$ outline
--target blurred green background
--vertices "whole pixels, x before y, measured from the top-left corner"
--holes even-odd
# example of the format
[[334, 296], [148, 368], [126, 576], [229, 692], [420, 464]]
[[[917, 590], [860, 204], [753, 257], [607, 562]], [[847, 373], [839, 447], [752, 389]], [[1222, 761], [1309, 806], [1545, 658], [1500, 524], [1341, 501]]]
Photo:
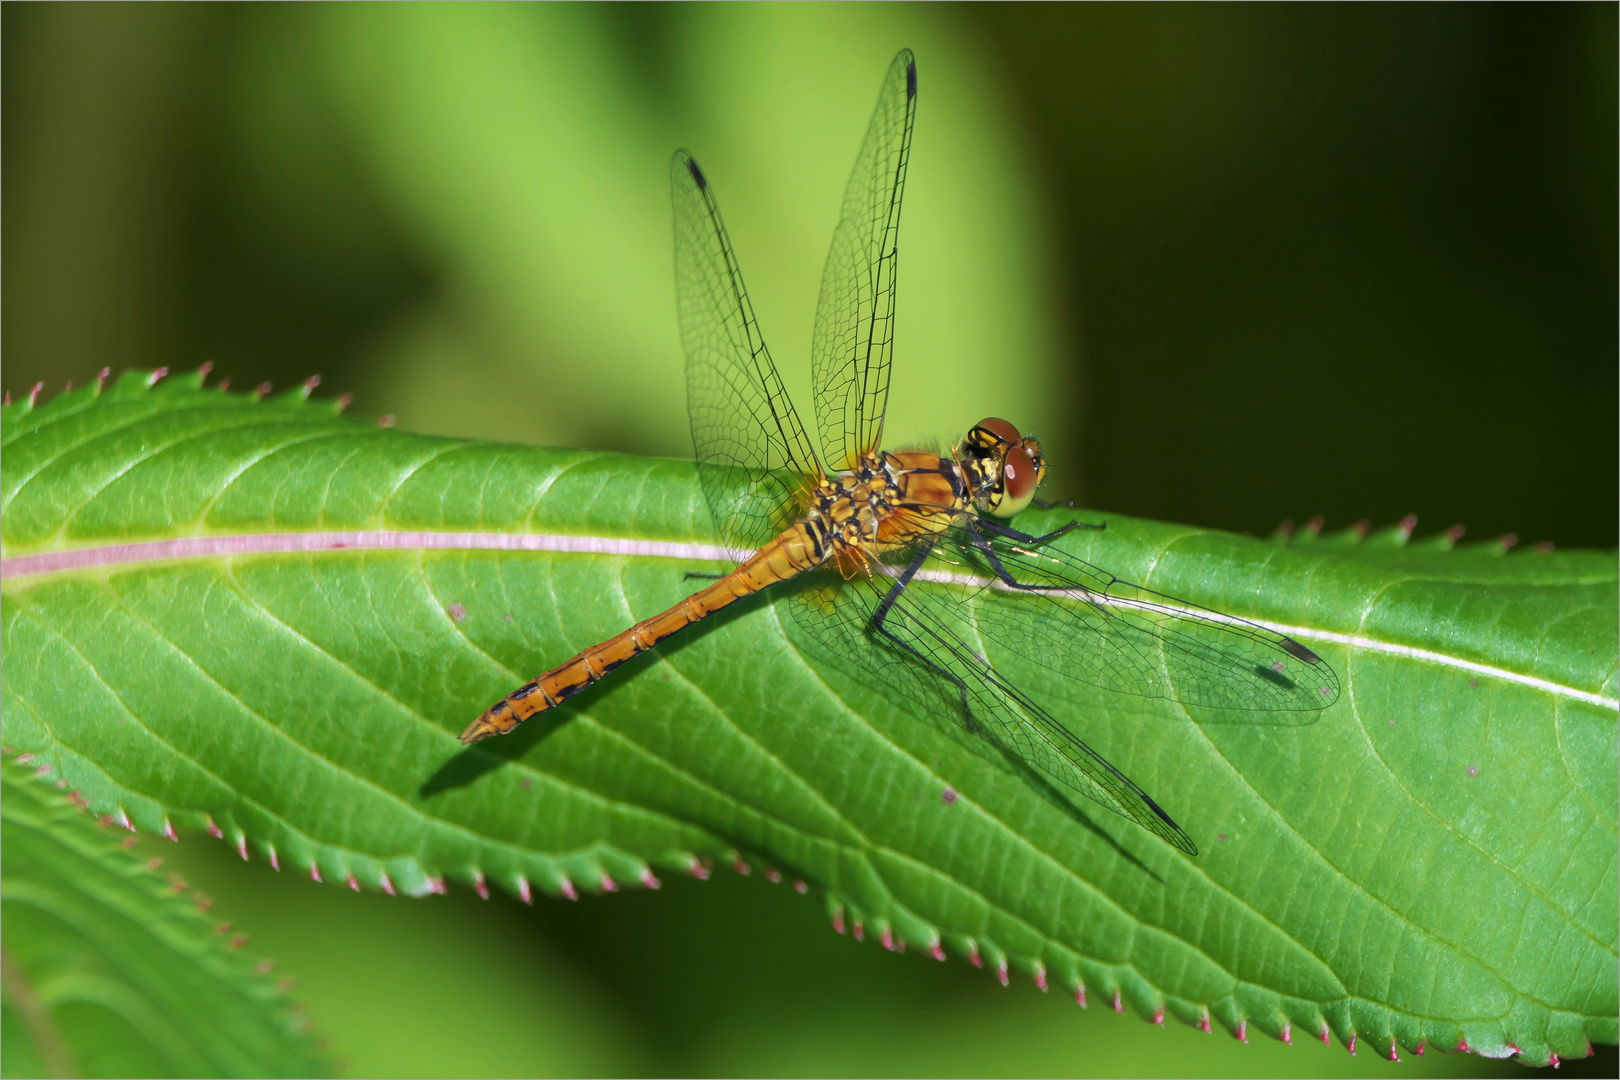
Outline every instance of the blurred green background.
[[[840, 194], [888, 59], [904, 44], [918, 53], [921, 102], [903, 232], [892, 434], [949, 436], [989, 412], [1037, 429], [1054, 451], [1053, 488], [1097, 509], [1265, 534], [1281, 519], [1387, 523], [1415, 511], [1423, 525], [1581, 546], [1616, 544], [1618, 487], [1616, 6], [395, 6], [7, 5], [3, 17], [3, 385], [82, 383], [102, 367], [214, 364], [239, 387], [323, 375], [323, 388], [421, 431], [686, 456], [666, 168], [674, 147], [690, 147], [714, 182], [769, 341], [802, 404], [816, 289]], [[314, 1018], [355, 1074], [703, 1073], [1364, 1075], [1395, 1067], [1318, 1045], [1251, 1045], [1111, 1014], [831, 934], [815, 900], [734, 875], [575, 904], [356, 896], [242, 864], [205, 836], [152, 844], [296, 975]], [[1407, 1075], [1514, 1074], [1518, 1067], [1430, 1055]], [[1584, 1067], [1613, 1075], [1612, 1050]]]

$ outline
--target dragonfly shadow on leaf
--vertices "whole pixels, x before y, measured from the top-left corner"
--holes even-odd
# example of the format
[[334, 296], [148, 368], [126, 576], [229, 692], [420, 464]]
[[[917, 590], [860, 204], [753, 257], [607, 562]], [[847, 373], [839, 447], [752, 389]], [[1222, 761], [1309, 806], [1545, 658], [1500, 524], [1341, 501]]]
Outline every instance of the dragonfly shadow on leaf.
[[[1067, 798], [1061, 787], [1038, 770], [1016, 759], [1016, 754], [1007, 752], [1008, 765], [1027, 780], [1032, 788], [1039, 792], [1043, 799], [1059, 810], [1070, 820], [1093, 835], [1119, 858], [1144, 874], [1160, 886], [1166, 885], [1165, 878], [1099, 825], [1089, 808], [1081, 805], [1081, 800]], [[1089, 872], [1095, 870], [1095, 866], [1083, 868]], [[1073, 867], [1077, 872], [1082, 867]]]
[[[1240, 727], [1297, 730], [1310, 727], [1320, 722], [1330, 709], [1315, 711], [1273, 709], [1265, 710], [1224, 708], [1178, 703], [1192, 721], [1200, 727]], [[1258, 665], [1253, 668], [1256, 679], [1274, 683], [1288, 691], [1294, 691], [1300, 684], [1267, 668]]]
[[483, 776], [511, 762], [518, 760], [573, 718], [572, 710], [564, 708], [547, 712], [530, 724], [524, 725], [507, 738], [483, 742], [466, 748], [449, 758], [418, 788], [418, 796], [423, 800], [469, 785]]

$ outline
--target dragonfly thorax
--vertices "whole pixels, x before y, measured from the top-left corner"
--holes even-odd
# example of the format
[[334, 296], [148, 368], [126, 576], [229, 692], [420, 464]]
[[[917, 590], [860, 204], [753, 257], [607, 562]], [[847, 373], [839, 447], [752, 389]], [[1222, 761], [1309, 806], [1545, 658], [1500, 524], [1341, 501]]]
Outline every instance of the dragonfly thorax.
[[827, 539], [834, 545], [870, 548], [879, 544], [883, 526], [899, 509], [904, 495], [899, 474], [888, 454], [865, 454], [859, 460], [855, 468], [834, 473], [819, 486], [812, 499], [811, 514], [826, 530]]
[[852, 468], [828, 476], [812, 492], [802, 524], [813, 539], [818, 562], [836, 562], [848, 575], [866, 562], [943, 532], [953, 521], [972, 511], [960, 465], [956, 460], [927, 452], [865, 453]]

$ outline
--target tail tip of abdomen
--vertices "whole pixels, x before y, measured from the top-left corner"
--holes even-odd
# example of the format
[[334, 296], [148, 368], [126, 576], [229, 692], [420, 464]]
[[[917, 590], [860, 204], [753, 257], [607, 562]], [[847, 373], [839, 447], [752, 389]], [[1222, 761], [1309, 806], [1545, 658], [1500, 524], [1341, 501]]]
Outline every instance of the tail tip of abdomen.
[[504, 733], [516, 725], [517, 719], [508, 705], [504, 701], [481, 714], [458, 737], [463, 744], [468, 744]]
[[467, 744], [509, 732], [524, 720], [535, 713], [554, 706], [557, 702], [541, 690], [537, 680], [530, 682], [487, 710], [468, 726], [459, 737], [462, 743]]
[[459, 741], [464, 744], [470, 744], [498, 733], [487, 723], [486, 716], [482, 715], [472, 723], [459, 735]]

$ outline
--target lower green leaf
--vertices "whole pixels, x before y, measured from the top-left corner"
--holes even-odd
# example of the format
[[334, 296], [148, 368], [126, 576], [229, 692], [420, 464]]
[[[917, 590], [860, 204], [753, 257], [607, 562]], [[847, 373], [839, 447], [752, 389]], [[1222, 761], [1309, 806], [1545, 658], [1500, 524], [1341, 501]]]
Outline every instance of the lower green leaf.
[[328, 1066], [271, 978], [238, 950], [243, 940], [182, 895], [184, 883], [163, 878], [129, 854], [105, 825], [99, 829], [81, 808], [24, 765], [8, 760], [0, 770], [3, 873], [3, 1053], [6, 1076], [300, 1076], [326, 1074]]

